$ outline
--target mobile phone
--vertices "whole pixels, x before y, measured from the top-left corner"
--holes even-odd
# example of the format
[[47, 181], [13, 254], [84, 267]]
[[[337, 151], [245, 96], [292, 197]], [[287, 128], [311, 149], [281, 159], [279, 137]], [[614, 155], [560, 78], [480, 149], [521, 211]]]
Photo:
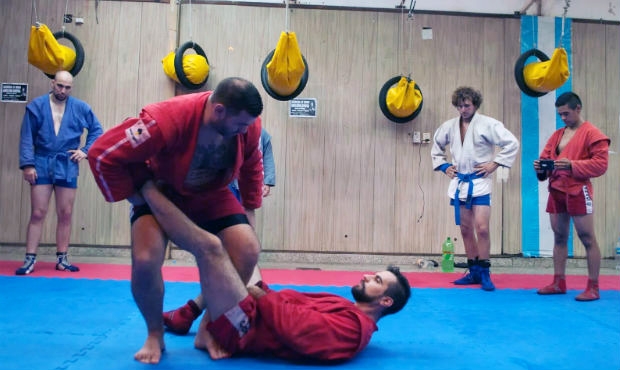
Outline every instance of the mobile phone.
[[540, 167], [543, 170], [553, 170], [554, 168], [554, 160], [546, 159], [542, 159], [539, 161]]

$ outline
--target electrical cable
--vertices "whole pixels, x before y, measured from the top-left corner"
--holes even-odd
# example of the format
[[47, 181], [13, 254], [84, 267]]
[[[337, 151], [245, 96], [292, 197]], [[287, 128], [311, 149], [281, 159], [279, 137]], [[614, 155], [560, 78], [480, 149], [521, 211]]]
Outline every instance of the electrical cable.
[[[422, 195], [422, 209], [419, 218], [417, 219], [417, 223], [420, 223], [424, 215], [425, 209], [425, 193], [421, 185], [421, 181], [418, 181], [418, 187]], [[422, 160], [421, 151], [422, 143], [418, 143], [418, 153], [419, 157], [418, 168], [418, 174], [421, 174], [421, 166]]]

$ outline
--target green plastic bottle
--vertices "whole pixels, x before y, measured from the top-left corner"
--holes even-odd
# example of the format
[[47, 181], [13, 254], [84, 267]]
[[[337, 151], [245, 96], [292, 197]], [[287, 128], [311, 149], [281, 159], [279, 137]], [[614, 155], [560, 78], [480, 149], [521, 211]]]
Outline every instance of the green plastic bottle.
[[454, 245], [452, 242], [450, 237], [447, 238], [442, 245], [442, 260], [441, 264], [443, 272], [454, 272]]

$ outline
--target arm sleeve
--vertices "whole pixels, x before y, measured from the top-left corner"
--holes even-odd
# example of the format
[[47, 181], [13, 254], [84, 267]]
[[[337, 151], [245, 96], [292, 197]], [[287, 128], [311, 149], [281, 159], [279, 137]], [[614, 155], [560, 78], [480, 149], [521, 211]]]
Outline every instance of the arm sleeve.
[[494, 143], [501, 148], [494, 158], [494, 162], [505, 167], [511, 167], [517, 156], [520, 145], [518, 139], [507, 129], [506, 129], [500, 121], [496, 122], [492, 131], [494, 136]]
[[572, 174], [577, 179], [587, 179], [601, 176], [607, 171], [608, 163], [609, 139], [601, 139], [591, 144], [589, 150], [590, 158], [571, 161]]
[[32, 111], [27, 108], [23, 119], [20, 134], [19, 157], [19, 168], [22, 169], [26, 167], [35, 165], [34, 152], [34, 134], [35, 130], [34, 126], [36, 123], [36, 117]]
[[433, 139], [433, 145], [431, 149], [431, 155], [433, 168], [435, 171], [442, 170], [442, 166], [449, 163], [447, 160], [446, 147], [449, 143], [449, 130], [445, 123], [435, 131]]
[[99, 121], [95, 115], [89, 107], [85, 113], [87, 125], [88, 125], [87, 130], [88, 131], [85, 144], [83, 148], [80, 149], [84, 152], [88, 154], [89, 149], [98, 137], [102, 135], [103, 131], [102, 127]]
[[262, 135], [262, 153], [263, 157], [264, 177], [264, 184], [270, 186], [276, 186], [276, 173], [275, 164], [272, 147], [270, 135], [265, 133], [265, 135]]
[[438, 170], [443, 172], [446, 173], [447, 169], [452, 165], [449, 163], [445, 163], [441, 165], [437, 168], [434, 170]]
[[263, 170], [262, 157], [259, 147], [259, 141], [261, 129], [261, 122], [259, 117], [248, 131], [244, 149], [244, 161], [240, 168], [238, 183], [243, 207], [247, 209], [257, 209], [261, 207], [262, 203]]
[[144, 123], [141, 119], [131, 118], [119, 125], [110, 129], [103, 134], [93, 143], [88, 152], [88, 159], [91, 170], [102, 193], [108, 202], [115, 202], [125, 199], [135, 193], [149, 173], [146, 161], [156, 154], [165, 149], [165, 142], [160, 129], [154, 120]]
[[352, 358], [360, 349], [360, 345], [363, 341], [362, 336], [362, 325], [356, 314], [350, 310], [335, 310], [328, 313], [320, 312], [298, 302], [290, 302], [282, 299], [276, 294], [272, 293], [264, 296], [257, 300], [261, 315], [266, 324], [276, 333], [281, 342], [293, 351], [303, 356], [319, 360], [343, 360]]

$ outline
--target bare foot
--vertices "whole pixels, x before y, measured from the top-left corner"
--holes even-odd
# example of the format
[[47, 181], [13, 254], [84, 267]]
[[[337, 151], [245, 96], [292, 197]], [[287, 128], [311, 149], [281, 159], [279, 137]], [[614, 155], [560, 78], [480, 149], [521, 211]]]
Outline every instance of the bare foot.
[[156, 364], [160, 361], [162, 353], [165, 349], [165, 347], [162, 334], [149, 334], [142, 348], [134, 355], [134, 359], [140, 362], [147, 364]]
[[201, 320], [198, 331], [196, 335], [194, 344], [195, 348], [202, 350], [206, 350], [210, 355], [211, 359], [216, 360], [227, 358], [231, 357], [231, 354], [227, 351], [218, 343], [215, 340], [209, 332], [207, 331], [206, 326], [208, 320]]

